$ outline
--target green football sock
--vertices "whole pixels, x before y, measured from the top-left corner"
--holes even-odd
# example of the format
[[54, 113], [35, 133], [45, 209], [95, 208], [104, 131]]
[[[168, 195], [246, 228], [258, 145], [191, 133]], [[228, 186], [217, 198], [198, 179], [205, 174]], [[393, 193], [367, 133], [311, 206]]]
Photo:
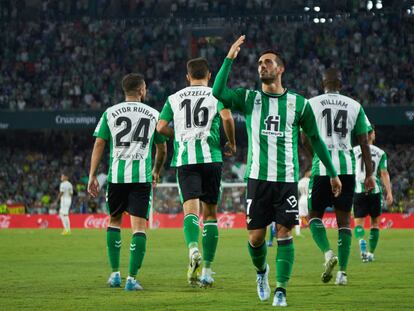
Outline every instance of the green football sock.
[[257, 271], [261, 272], [265, 270], [266, 270], [266, 264], [267, 248], [265, 240], [262, 245], [257, 247], [253, 247], [248, 241], [248, 250], [253, 263]]
[[310, 220], [310, 230], [312, 234], [312, 236], [315, 242], [322, 252], [325, 253], [331, 249], [330, 246], [327, 236], [326, 230], [322, 221], [320, 218], [314, 218]]
[[210, 268], [215, 256], [216, 251], [218, 242], [219, 235], [217, 223], [217, 220], [209, 220], [204, 222], [204, 229], [202, 235], [203, 254], [204, 264], [204, 268]]
[[186, 243], [188, 248], [197, 247], [198, 247], [199, 233], [200, 228], [199, 227], [199, 218], [197, 215], [191, 214], [187, 214], [184, 218], [184, 232]]
[[363, 227], [361, 226], [356, 226], [354, 230], [355, 238], [358, 240], [362, 239], [364, 237], [365, 231]]
[[146, 250], [146, 234], [143, 232], [137, 232], [133, 234], [130, 247], [130, 251], [129, 272], [129, 276], [134, 277], [136, 277], [137, 274], [142, 265]]
[[121, 244], [121, 235], [120, 228], [108, 227], [106, 236], [108, 256], [111, 268], [112, 268], [112, 272], [116, 272], [119, 271], [120, 254]]
[[277, 288], [286, 288], [288, 282], [290, 278], [293, 266], [294, 260], [295, 255], [294, 250], [293, 238], [286, 240], [278, 240], [278, 244], [276, 260], [276, 272]]
[[369, 238], [369, 249], [370, 253], [374, 253], [375, 250], [377, 246], [379, 238], [379, 228], [371, 228]]
[[338, 254], [339, 270], [342, 271], [346, 271], [350, 254], [351, 243], [352, 239], [352, 232], [350, 228], [339, 228], [338, 233]]

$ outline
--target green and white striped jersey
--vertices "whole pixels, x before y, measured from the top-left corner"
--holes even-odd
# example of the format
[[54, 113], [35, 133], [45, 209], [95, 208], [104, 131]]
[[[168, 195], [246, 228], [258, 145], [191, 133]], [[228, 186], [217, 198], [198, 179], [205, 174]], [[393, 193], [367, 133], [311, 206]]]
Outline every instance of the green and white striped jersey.
[[248, 157], [245, 178], [257, 179], [276, 182], [298, 182], [299, 176], [298, 139], [300, 126], [304, 127], [309, 134], [317, 131], [314, 117], [308, 103], [303, 96], [294, 93], [287, 90], [282, 94], [268, 94], [262, 91], [256, 90], [248, 90], [240, 88], [234, 91], [241, 99], [234, 100], [231, 109], [238, 111], [245, 115], [246, 119], [246, 129], [248, 137]]
[[172, 167], [177, 167], [185, 165], [218, 162], [222, 162], [222, 156], [220, 146], [220, 117], [219, 113], [224, 107], [212, 94], [212, 88], [204, 86], [189, 86], [169, 96], [160, 114], [160, 119], [170, 122], [174, 121], [174, 152], [171, 164]]
[[[346, 96], [336, 93], [327, 93], [310, 99], [310, 105], [314, 113], [320, 134], [330, 153], [335, 168], [338, 174], [355, 174], [355, 157], [353, 152], [351, 139], [353, 134], [358, 135], [369, 132], [369, 122], [361, 105], [356, 101]], [[314, 154], [312, 166], [312, 175], [318, 175], [323, 176], [328, 175], [325, 167], [316, 154]]]
[[[376, 185], [374, 189], [371, 193], [375, 194], [382, 192], [380, 181], [380, 176], [381, 170], [387, 170], [387, 157], [385, 152], [381, 149], [374, 145], [370, 145], [371, 157], [372, 157], [373, 175], [376, 180]], [[360, 146], [358, 146], [353, 148], [356, 160], [356, 182], [355, 193], [364, 193], [365, 191], [364, 187], [364, 183], [366, 172], [361, 150]]]
[[153, 108], [140, 102], [122, 102], [107, 109], [103, 114], [94, 132], [93, 136], [101, 138], [109, 142], [110, 152], [110, 163], [108, 175], [108, 182], [113, 183], [143, 183], [152, 181], [152, 146], [154, 141], [156, 144], [165, 142], [165, 137], [156, 132], [156, 126], [159, 116], [159, 112]]

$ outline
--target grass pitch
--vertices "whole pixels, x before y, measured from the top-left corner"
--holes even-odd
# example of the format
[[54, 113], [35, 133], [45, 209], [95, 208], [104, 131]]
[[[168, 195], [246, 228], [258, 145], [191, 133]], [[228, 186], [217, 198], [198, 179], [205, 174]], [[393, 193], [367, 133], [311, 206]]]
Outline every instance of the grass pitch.
[[[60, 230], [0, 230], [0, 310], [123, 310], [272, 310], [271, 301], [261, 303], [256, 296], [255, 274], [246, 247], [246, 230], [221, 230], [218, 250], [213, 268], [216, 273], [214, 287], [210, 289], [191, 288], [186, 281], [187, 253], [184, 244], [182, 231], [173, 229], [153, 230], [148, 233], [147, 251], [143, 266], [137, 277], [146, 290], [139, 292], [126, 292], [122, 289], [112, 289], [105, 285], [110, 272], [107, 260], [105, 230], [73, 230], [72, 236], [60, 236]], [[348, 273], [349, 286], [343, 287], [334, 286], [333, 280], [328, 284], [322, 284], [320, 280], [323, 257], [311, 238], [309, 230], [303, 230], [305, 238], [295, 238], [296, 259], [287, 295], [288, 310], [414, 310], [414, 251], [413, 246], [414, 230], [381, 230], [375, 262], [366, 264], [360, 261], [356, 242], [354, 238]], [[121, 271], [124, 286], [129, 256], [130, 231], [125, 229], [122, 234]], [[269, 248], [268, 259], [271, 268], [270, 277], [271, 287], [275, 287], [275, 247]], [[336, 245], [336, 231], [329, 230], [331, 245]]]

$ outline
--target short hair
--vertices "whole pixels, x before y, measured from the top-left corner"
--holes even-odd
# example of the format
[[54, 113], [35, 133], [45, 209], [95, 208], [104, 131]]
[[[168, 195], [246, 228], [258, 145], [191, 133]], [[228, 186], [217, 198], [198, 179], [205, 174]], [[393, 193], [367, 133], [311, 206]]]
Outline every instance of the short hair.
[[143, 75], [137, 73], [131, 73], [126, 75], [125, 75], [122, 80], [122, 88], [125, 94], [130, 94], [128, 93], [137, 92], [135, 91], [145, 83]]
[[373, 133], [371, 132], [375, 131], [375, 127], [374, 124], [371, 123], [370, 125], [371, 129], [369, 130], [368, 134]]
[[206, 59], [201, 57], [199, 58], [190, 59], [187, 63], [187, 72], [192, 78], [197, 79], [203, 79], [207, 77], [210, 72], [209, 65]]
[[276, 57], [276, 63], [280, 66], [285, 67], [285, 63], [284, 58], [281, 53], [273, 49], [268, 49], [263, 51], [262, 51], [259, 56], [259, 59], [262, 55], [267, 54], [274, 54]]

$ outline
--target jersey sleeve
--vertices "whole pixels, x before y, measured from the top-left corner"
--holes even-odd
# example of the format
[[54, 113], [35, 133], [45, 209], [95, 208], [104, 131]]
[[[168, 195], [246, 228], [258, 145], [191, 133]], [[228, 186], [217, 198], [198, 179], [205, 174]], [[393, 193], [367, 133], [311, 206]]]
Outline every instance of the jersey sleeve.
[[320, 137], [315, 117], [311, 107], [308, 101], [305, 101], [305, 105], [301, 116], [299, 122], [310, 142], [314, 151], [325, 166], [327, 170], [329, 176], [332, 178], [337, 176], [337, 173], [332, 162], [332, 159], [325, 144]]
[[59, 187], [59, 192], [64, 192], [65, 188], [64, 190], [64, 185], [61, 183]]
[[381, 158], [379, 164], [379, 170], [387, 170], [387, 157], [385, 153], [385, 151]]
[[168, 122], [172, 121], [173, 119], [173, 111], [171, 107], [170, 100], [169, 98], [168, 98], [160, 114], [159, 119], [160, 120], [164, 120]]
[[354, 130], [355, 135], [359, 135], [364, 134], [369, 132], [369, 129], [371, 126], [365, 114], [363, 107], [361, 105], [357, 118]]
[[217, 112], [219, 113], [224, 109], [228, 109], [226, 108], [225, 108], [222, 102], [218, 101], [217, 104]]
[[225, 108], [229, 108], [236, 111], [245, 112], [245, 101], [246, 89], [241, 88], [235, 89], [231, 89], [227, 87], [227, 83], [232, 63], [232, 59], [226, 58], [223, 63], [216, 77], [213, 87], [213, 94], [218, 100], [222, 102]]
[[300, 126], [301, 128], [310, 139], [313, 136], [319, 136], [319, 132], [317, 126], [316, 120], [312, 109], [308, 101], [305, 101], [305, 105], [301, 115], [299, 119]]
[[110, 132], [108, 124], [107, 116], [107, 112], [105, 111], [102, 116], [94, 132], [93, 136], [106, 140], [109, 140], [110, 136]]
[[167, 141], [168, 139], [167, 137], [161, 134], [157, 131], [155, 129], [154, 136], [154, 143], [157, 144], [161, 144]]

